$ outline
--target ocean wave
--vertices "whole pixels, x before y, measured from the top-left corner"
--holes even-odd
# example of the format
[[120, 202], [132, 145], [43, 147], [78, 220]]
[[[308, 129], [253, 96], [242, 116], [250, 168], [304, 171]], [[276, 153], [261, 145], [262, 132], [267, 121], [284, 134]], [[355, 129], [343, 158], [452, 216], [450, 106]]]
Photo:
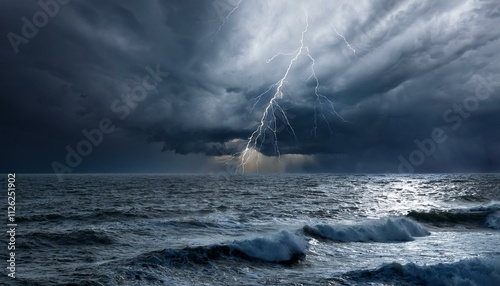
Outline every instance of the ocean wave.
[[492, 212], [500, 211], [500, 203], [494, 202], [491, 203], [486, 205], [482, 205], [475, 207], [469, 209], [472, 211], [494, 211]]
[[159, 265], [182, 266], [188, 266], [192, 264], [201, 264], [225, 258], [237, 258], [249, 261], [257, 261], [282, 264], [293, 264], [305, 258], [305, 253], [307, 246], [307, 242], [304, 237], [299, 236], [288, 231], [282, 231], [275, 235], [270, 237], [257, 238], [245, 240], [235, 241], [231, 243], [215, 245], [192, 247], [188, 247], [181, 249], [167, 249], [144, 254], [134, 259], [133, 263], [139, 263], [154, 266]]
[[237, 241], [233, 243], [232, 247], [254, 258], [269, 262], [276, 262], [280, 263], [285, 262], [292, 262], [305, 257], [305, 251], [307, 246], [307, 242], [304, 238], [286, 231], [282, 231], [275, 236], [268, 238], [257, 238], [249, 240]]
[[146, 211], [131, 208], [133, 209], [121, 210], [114, 210], [109, 209], [95, 210], [94, 212], [86, 213], [63, 213], [65, 214], [57, 213], [39, 214], [24, 216], [20, 216], [16, 219], [20, 222], [32, 222], [49, 221], [72, 220], [76, 221], [101, 220], [119, 220], [135, 218], [149, 218], [152, 216]]
[[48, 214], [42, 214], [27, 216], [19, 216], [15, 219], [19, 222], [39, 221], [43, 221], [54, 220], [63, 219], [64, 217], [63, 215], [59, 214], [50, 213]]
[[407, 214], [407, 216], [418, 221], [431, 224], [440, 227], [444, 226], [463, 225], [482, 227], [486, 227], [496, 229], [500, 229], [500, 204], [495, 203], [487, 205], [474, 207], [467, 209], [439, 210], [431, 210], [426, 212], [416, 211], [412, 211]]
[[415, 222], [407, 218], [401, 217], [397, 217], [393, 218], [388, 218], [351, 225], [347, 224], [327, 225], [323, 224], [312, 226], [304, 226], [303, 231], [310, 236], [342, 242], [381, 242], [404, 241], [412, 241], [416, 237], [426, 236], [430, 234], [426, 228]]
[[500, 212], [497, 212], [487, 217], [486, 220], [485, 226], [493, 229], [500, 230]]
[[27, 243], [28, 242], [32, 242], [29, 244], [59, 245], [78, 245], [111, 244], [115, 243], [115, 239], [113, 235], [102, 230], [95, 230], [85, 229], [81, 230], [62, 232], [34, 232], [20, 235], [20, 237], [28, 239]]
[[397, 263], [393, 263], [387, 264], [375, 270], [366, 270], [350, 272], [341, 276], [339, 280], [346, 281], [344, 280], [359, 282], [365, 284], [369, 282], [382, 282], [386, 285], [424, 285], [447, 286], [469, 285], [486, 286], [496, 286], [500, 285], [500, 259], [496, 258], [476, 258], [463, 260], [453, 263], [422, 266], [411, 263], [404, 265]]
[[184, 229], [187, 228], [217, 228], [226, 230], [231, 229], [241, 229], [245, 227], [238, 222], [234, 220], [228, 219], [224, 219], [212, 218], [214, 219], [207, 218], [201, 219], [203, 218], [182, 218], [178, 219], [174, 219], [152, 222], [155, 226], [166, 227], [175, 227]]

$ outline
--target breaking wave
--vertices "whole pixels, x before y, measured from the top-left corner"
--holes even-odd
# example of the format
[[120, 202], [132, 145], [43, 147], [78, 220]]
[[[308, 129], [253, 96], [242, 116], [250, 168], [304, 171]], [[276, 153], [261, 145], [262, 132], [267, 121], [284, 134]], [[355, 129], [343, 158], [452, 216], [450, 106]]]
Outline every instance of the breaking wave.
[[386, 285], [424, 285], [447, 286], [469, 285], [470, 286], [495, 286], [500, 285], [500, 259], [496, 258], [476, 258], [463, 260], [453, 263], [445, 264], [441, 263], [435, 265], [421, 266], [411, 263], [404, 265], [397, 263], [393, 263], [387, 264], [375, 270], [371, 270], [353, 271], [342, 275], [340, 280], [348, 280], [368, 284], [368, 282], [382, 282]]
[[238, 258], [251, 261], [257, 261], [284, 264], [293, 264], [305, 258], [305, 254], [307, 243], [304, 237], [286, 231], [282, 231], [273, 236], [236, 241], [226, 244], [192, 247], [188, 247], [181, 249], [168, 249], [147, 253], [135, 258], [133, 262], [138, 262], [149, 265], [184, 266], [192, 264], [201, 264], [220, 259], [229, 258]]
[[460, 225], [493, 228], [491, 229], [500, 229], [500, 204], [490, 204], [485, 206], [480, 206], [467, 209], [441, 210], [433, 210], [426, 212], [412, 211], [407, 214], [407, 216], [418, 221], [431, 224], [438, 227]]
[[414, 240], [414, 237], [420, 237], [430, 235], [429, 231], [424, 227], [410, 219], [402, 217], [397, 217], [395, 218], [386, 218], [374, 221], [365, 222], [360, 224], [343, 224], [329, 225], [321, 224], [313, 226], [306, 225], [303, 229], [306, 234], [316, 237], [341, 242], [382, 242], [405, 241], [410, 241]]

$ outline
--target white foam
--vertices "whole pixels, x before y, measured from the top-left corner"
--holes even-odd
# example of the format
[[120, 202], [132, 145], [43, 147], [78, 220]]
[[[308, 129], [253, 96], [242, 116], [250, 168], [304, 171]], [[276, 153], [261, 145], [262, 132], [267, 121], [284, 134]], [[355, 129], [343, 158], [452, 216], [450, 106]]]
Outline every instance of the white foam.
[[347, 224], [327, 225], [317, 225], [312, 227], [306, 226], [304, 231], [326, 238], [337, 241], [346, 242], [367, 242], [371, 241], [376, 242], [405, 241], [409, 241], [414, 240], [414, 237], [426, 236], [430, 234], [426, 228], [411, 219], [400, 217], [396, 218], [387, 218], [374, 221], [371, 221], [360, 224], [355, 224], [351, 225]]
[[257, 238], [249, 240], [235, 241], [232, 247], [233, 247], [252, 257], [270, 262], [282, 262], [291, 260], [298, 255], [305, 255], [305, 251], [307, 246], [307, 243], [304, 237], [300, 237], [285, 230], [271, 237], [265, 238]]
[[486, 227], [498, 230], [500, 230], [500, 211], [497, 211], [497, 212], [487, 217], [485, 223]]
[[481, 206], [475, 207], [470, 209], [469, 211], [476, 212], [493, 212], [493, 213], [487, 216], [484, 225], [489, 228], [500, 230], [500, 203], [496, 201], [493, 201], [488, 204], [483, 206]]
[[404, 266], [404, 271], [408, 274], [424, 281], [429, 285], [452, 285], [457, 286], [461, 285], [496, 286], [500, 285], [500, 260], [491, 258], [476, 258], [472, 259], [469, 259], [450, 264], [440, 264], [429, 266], [418, 266], [414, 264], [409, 264]]
[[496, 201], [493, 201], [488, 204], [474, 207], [469, 209], [469, 211], [475, 212], [480, 211], [500, 211], [500, 203]]

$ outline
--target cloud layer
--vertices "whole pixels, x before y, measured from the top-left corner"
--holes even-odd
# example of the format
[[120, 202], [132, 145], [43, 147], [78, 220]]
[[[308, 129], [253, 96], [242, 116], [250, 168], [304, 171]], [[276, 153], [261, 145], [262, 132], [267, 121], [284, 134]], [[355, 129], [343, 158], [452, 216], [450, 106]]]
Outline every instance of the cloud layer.
[[[298, 57], [283, 85], [283, 97], [277, 101], [286, 113], [290, 124], [276, 111], [277, 146], [268, 128], [266, 139], [258, 142], [261, 171], [395, 172], [399, 170], [422, 172], [500, 171], [500, 71], [499, 42], [500, 7], [497, 1], [356, 1], [243, 1], [236, 7], [237, 1], [65, 1], [48, 1], [5, 1], [1, 2], [2, 36], [1, 105], [7, 107], [1, 116], [3, 172], [14, 168], [22, 171], [51, 172], [53, 161], [64, 163], [67, 145], [75, 147], [84, 138], [81, 131], [95, 129], [103, 118], [110, 118], [117, 128], [73, 171], [218, 171], [228, 157], [244, 150], [246, 141], [258, 126], [267, 104], [276, 90], [275, 84], [284, 76], [294, 52], [300, 47], [301, 34], [308, 25], [303, 41], [314, 61], [304, 53]], [[54, 12], [30, 39], [23, 34], [23, 25], [42, 21], [39, 11]], [[311, 76], [312, 66], [320, 84], [318, 92], [333, 103], [318, 102], [315, 93], [316, 82]], [[154, 73], [164, 75], [153, 89], [144, 88], [144, 77], [154, 83]], [[436, 129], [447, 139], [432, 148], [430, 141]], [[247, 170], [257, 170], [256, 159]], [[283, 159], [278, 162], [276, 148]]]

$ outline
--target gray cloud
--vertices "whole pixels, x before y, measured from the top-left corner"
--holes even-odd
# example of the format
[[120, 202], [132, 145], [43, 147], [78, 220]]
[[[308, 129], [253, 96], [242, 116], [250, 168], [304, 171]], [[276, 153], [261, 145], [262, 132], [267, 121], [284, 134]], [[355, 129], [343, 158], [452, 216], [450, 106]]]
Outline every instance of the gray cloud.
[[[255, 99], [283, 76], [292, 56], [281, 55], [268, 62], [275, 54], [294, 52], [300, 45], [300, 36], [306, 25], [305, 12], [309, 17], [309, 26], [304, 41], [315, 61], [315, 72], [321, 84], [319, 92], [333, 102], [337, 116], [328, 105], [317, 105], [309, 58], [303, 55], [298, 58], [284, 85], [284, 97], [277, 102], [285, 109], [296, 137], [277, 112], [278, 146], [288, 167], [275, 160], [277, 156], [270, 131], [260, 148], [267, 170], [292, 171], [396, 172], [400, 163], [397, 156], [408, 158], [417, 147], [414, 141], [430, 138], [434, 128], [444, 129], [448, 137], [415, 171], [424, 172], [469, 171], [500, 171], [499, 135], [500, 109], [499, 5], [494, 1], [361, 1], [354, 4], [350, 1], [243, 1], [222, 27], [216, 10], [210, 1], [73, 1], [60, 6], [60, 11], [25, 44], [20, 44], [16, 54], [7, 36], [10, 31], [22, 36], [22, 16], [30, 20], [40, 8], [36, 1], [3, 1], [0, 6], [4, 39], [0, 42], [2, 69], [0, 73], [2, 92], [0, 104], [7, 107], [0, 117], [3, 157], [1, 168], [5, 172], [11, 168], [35, 172], [50, 172], [52, 161], [64, 161], [65, 145], [74, 145], [83, 138], [81, 130], [95, 128], [102, 118], [111, 118], [118, 129], [77, 171], [176, 171], [211, 171], [221, 167], [227, 156], [241, 152], [245, 142], [258, 125], [266, 104], [276, 90]], [[170, 74], [123, 118], [111, 108], [113, 102], [127, 97], [133, 88], [141, 84], [148, 67], [157, 67]], [[479, 77], [489, 81], [491, 93], [455, 130], [443, 117], [447, 110], [475, 95], [478, 88], [485, 88]], [[118, 148], [123, 156], [142, 163], [122, 169]], [[316, 133], [314, 117], [317, 112]]]

